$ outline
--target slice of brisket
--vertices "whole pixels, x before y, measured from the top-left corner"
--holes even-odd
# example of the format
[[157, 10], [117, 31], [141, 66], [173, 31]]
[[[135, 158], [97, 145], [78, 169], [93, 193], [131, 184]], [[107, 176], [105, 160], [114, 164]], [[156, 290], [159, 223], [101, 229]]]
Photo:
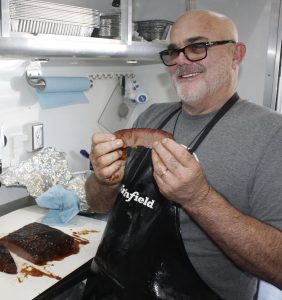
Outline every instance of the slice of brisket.
[[79, 252], [79, 245], [73, 237], [59, 230], [40, 223], [35, 222], [27, 225], [19, 229], [0, 239], [0, 242], [6, 246], [10, 251], [31, 262], [38, 265], [44, 265], [47, 261], [60, 260], [68, 256]]
[[5, 246], [0, 244], [0, 272], [4, 272], [10, 274], [17, 274], [17, 267], [12, 256], [11, 255], [9, 251]]

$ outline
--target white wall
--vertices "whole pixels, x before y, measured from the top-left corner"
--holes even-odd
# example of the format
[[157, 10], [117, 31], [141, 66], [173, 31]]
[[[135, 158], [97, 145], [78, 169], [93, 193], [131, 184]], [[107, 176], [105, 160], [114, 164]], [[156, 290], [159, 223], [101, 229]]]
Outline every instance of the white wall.
[[[70, 163], [70, 167], [72, 171], [82, 170], [88, 167], [88, 162], [79, 153], [80, 149], [84, 149], [89, 150], [90, 146], [91, 136], [94, 131], [100, 130], [97, 121], [102, 112], [107, 101], [117, 83], [117, 79], [95, 80], [92, 88], [85, 93], [88, 99], [88, 103], [78, 104], [55, 108], [45, 109], [41, 109], [36, 96], [35, 89], [28, 85], [25, 76], [25, 71], [29, 62], [21, 60], [0, 60], [0, 85], [1, 89], [0, 100], [0, 122], [3, 126], [8, 139], [8, 143], [4, 153], [4, 164], [6, 165], [26, 158], [31, 155], [25, 151], [26, 147], [26, 142], [22, 141], [22, 137], [17, 136], [24, 133], [24, 126], [29, 123], [36, 122], [43, 122], [44, 126], [44, 141], [45, 147], [52, 146], [67, 153], [67, 157]], [[78, 66], [74, 66], [68, 63], [59, 61], [42, 68], [43, 75], [50, 76], [86, 76], [90, 74], [98, 73], [127, 72], [129, 67], [95, 67], [87, 62]]]
[[[90, 150], [92, 132], [103, 130], [98, 124], [98, 120], [106, 104], [118, 81], [117, 79], [111, 79], [95, 80], [92, 88], [85, 93], [88, 99], [88, 103], [70, 105], [62, 107], [47, 109], [42, 109], [39, 104], [34, 88], [28, 85], [26, 78], [26, 69], [31, 62], [26, 60], [6, 59], [0, 59], [0, 123], [4, 128], [4, 132], [7, 137], [8, 141], [7, 145], [4, 150], [3, 165], [4, 168], [16, 164], [20, 161], [27, 159], [34, 154], [26, 151], [27, 147], [27, 143], [24, 139], [25, 129], [26, 124], [38, 122], [42, 122], [44, 126], [44, 147], [55, 147], [57, 150], [65, 152], [69, 165], [70, 171], [79, 171], [89, 169], [89, 164], [88, 160], [81, 156], [79, 152], [82, 149]], [[68, 61], [52, 61], [42, 68], [42, 74], [46, 76], [86, 76], [90, 74], [95, 74], [130, 73], [130, 69], [128, 66], [120, 67], [116, 66], [100, 67], [95, 63], [89, 61], [79, 62], [75, 65]], [[26, 190], [16, 190], [10, 191], [1, 186], [0, 191], [0, 206], [6, 199], [22, 196], [26, 196]]]
[[262, 105], [263, 103], [264, 87], [264, 83], [266, 76], [266, 64], [269, 26], [271, 7], [271, 1], [259, 0], [254, 1], [250, 0], [245, 1], [241, 0], [228, 1], [222, 0], [198, 0], [196, 3], [196, 7], [200, 9], [208, 9], [217, 11], [226, 15], [232, 18], [238, 28], [239, 40], [247, 44], [247, 52], [246, 57], [242, 65], [240, 75], [239, 93], [241, 97], [245, 98]]
[[173, 21], [186, 10], [186, 0], [172, 0], [174, 1], [168, 0], [133, 0], [133, 21], [147, 20], [162, 19]]

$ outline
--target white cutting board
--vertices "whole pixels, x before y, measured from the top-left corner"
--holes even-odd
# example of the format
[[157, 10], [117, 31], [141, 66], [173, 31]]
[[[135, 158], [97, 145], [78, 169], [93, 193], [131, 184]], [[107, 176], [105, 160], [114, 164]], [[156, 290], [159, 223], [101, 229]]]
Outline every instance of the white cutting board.
[[[0, 272], [0, 287], [1, 299], [10, 300], [20, 299], [23, 300], [31, 300], [59, 281], [57, 279], [46, 277], [48, 276], [38, 277], [31, 276], [25, 277], [20, 271], [24, 263], [25, 264], [32, 266], [45, 272], [49, 272], [54, 275], [63, 278], [94, 257], [95, 255], [105, 227], [106, 223], [107, 222], [91, 218], [80, 216], [76, 216], [65, 226], [55, 227], [70, 235], [74, 232], [97, 230], [99, 232], [90, 232], [89, 234], [79, 235], [81, 238], [89, 240], [89, 244], [85, 245], [80, 245], [80, 250], [78, 254], [72, 255], [67, 257], [61, 261], [56, 261], [48, 262], [47, 266], [37, 266], [13, 254], [12, 255], [18, 268], [18, 275], [12, 275]], [[0, 217], [0, 238], [19, 228], [33, 222], [40, 222], [42, 218], [48, 211], [35, 205], [20, 209]]]

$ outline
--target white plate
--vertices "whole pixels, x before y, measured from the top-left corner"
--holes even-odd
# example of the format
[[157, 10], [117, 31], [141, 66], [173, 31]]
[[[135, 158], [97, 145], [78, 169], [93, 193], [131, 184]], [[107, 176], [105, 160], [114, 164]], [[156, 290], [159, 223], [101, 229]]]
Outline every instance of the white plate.
[[[10, 300], [20, 299], [23, 300], [31, 300], [58, 282], [58, 280], [47, 276], [37, 277], [29, 276], [25, 278], [23, 273], [20, 272], [21, 268], [26, 264], [41, 270], [45, 273], [48, 272], [56, 276], [63, 278], [94, 257], [105, 227], [106, 222], [81, 216], [75, 216], [68, 225], [61, 227], [55, 227], [70, 235], [74, 232], [97, 230], [97, 232], [79, 236], [90, 241], [88, 245], [81, 245], [79, 253], [68, 257], [61, 261], [53, 261], [48, 263], [47, 266], [37, 266], [13, 254], [12, 255], [18, 267], [18, 275], [12, 275], [0, 272], [1, 299]], [[17, 210], [1, 217], [0, 220], [0, 238], [32, 222], [39, 222], [48, 210], [35, 206], [31, 206]]]

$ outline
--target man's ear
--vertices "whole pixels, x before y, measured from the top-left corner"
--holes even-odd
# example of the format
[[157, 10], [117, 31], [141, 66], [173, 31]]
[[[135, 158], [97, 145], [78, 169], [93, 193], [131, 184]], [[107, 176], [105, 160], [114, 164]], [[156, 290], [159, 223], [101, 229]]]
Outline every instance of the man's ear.
[[235, 67], [239, 65], [242, 61], [245, 56], [246, 52], [246, 46], [245, 44], [241, 42], [237, 42], [235, 46], [235, 49], [233, 55], [233, 67]]

